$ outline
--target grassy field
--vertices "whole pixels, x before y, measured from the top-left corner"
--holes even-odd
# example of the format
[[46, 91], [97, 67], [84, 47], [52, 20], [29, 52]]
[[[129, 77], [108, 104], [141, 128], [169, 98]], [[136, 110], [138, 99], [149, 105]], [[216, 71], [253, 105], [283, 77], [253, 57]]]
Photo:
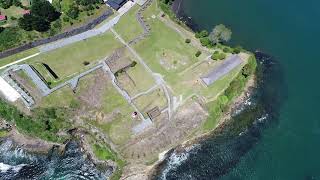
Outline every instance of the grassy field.
[[[164, 78], [168, 83], [171, 86], [177, 85], [182, 78], [178, 74], [195, 63], [204, 58], [202, 55], [199, 58], [195, 57], [195, 53], [199, 50], [190, 44], [185, 43], [185, 40], [182, 36], [158, 19], [158, 17], [154, 18], [153, 17], [158, 15], [159, 11], [156, 6], [157, 1], [154, 1], [152, 5], [148, 8], [146, 10], [143, 15], [146, 19], [147, 23], [149, 23], [151, 27], [151, 34], [144, 40], [134, 46], [134, 47], [154, 72], [159, 73], [164, 76]], [[183, 87], [178, 85], [178, 92]]]
[[58, 75], [60, 80], [65, 80], [63, 79], [69, 78], [91, 67], [90, 65], [84, 65], [83, 63], [86, 61], [93, 64], [111, 54], [111, 52], [117, 48], [121, 47], [121, 44], [114, 37], [110, 32], [108, 32], [103, 34], [66, 46], [35, 57], [27, 61], [32, 64], [40, 63], [39, 62], [48, 64], [53, 71]]
[[114, 28], [122, 37], [127, 42], [133, 39], [139, 35], [143, 33], [143, 30], [136, 18], [136, 14], [140, 6], [136, 5], [132, 8], [131, 8], [129, 12], [127, 12], [127, 14], [121, 17], [120, 21], [116, 24]]
[[117, 79], [121, 86], [122, 87], [126, 90], [131, 97], [139, 93], [144, 92], [151, 88], [154, 84], [155, 86], [155, 82], [151, 75], [145, 70], [143, 66], [138, 63], [135, 67], [132, 67], [128, 69], [126, 74], [124, 73], [120, 73], [117, 78]]
[[73, 92], [69, 86], [66, 86], [62, 88], [45, 97], [43, 97], [39, 105], [41, 107], [69, 107], [71, 103], [75, 98], [75, 96]]
[[140, 111], [144, 112], [145, 113], [153, 108], [157, 106], [161, 109], [166, 107], [167, 105], [167, 101], [166, 97], [164, 93], [161, 89], [157, 89], [146, 95], [141, 96], [134, 100], [135, 105], [136, 104]]
[[114, 162], [115, 158], [113, 154], [109, 148], [100, 146], [101, 145], [95, 144], [93, 146], [93, 151], [96, 157], [101, 160], [113, 160]]
[[39, 52], [37, 48], [32, 48], [34, 49], [30, 49], [16, 54], [9, 56], [5, 58], [1, 58], [0, 61], [0, 67], [21, 59], [29, 56]]

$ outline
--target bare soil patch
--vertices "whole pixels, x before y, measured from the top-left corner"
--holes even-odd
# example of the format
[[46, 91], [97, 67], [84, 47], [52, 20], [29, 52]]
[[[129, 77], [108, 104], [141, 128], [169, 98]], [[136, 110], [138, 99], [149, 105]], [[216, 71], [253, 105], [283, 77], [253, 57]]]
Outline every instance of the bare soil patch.
[[94, 78], [87, 79], [83, 81], [90, 81], [92, 82], [88, 82], [88, 87], [84, 87], [86, 88], [80, 91], [79, 98], [80, 100], [85, 103], [85, 105], [89, 107], [89, 109], [94, 108], [100, 108], [102, 105], [102, 97], [105, 90], [105, 88], [110, 80], [106, 73], [101, 70], [97, 70], [93, 77]]

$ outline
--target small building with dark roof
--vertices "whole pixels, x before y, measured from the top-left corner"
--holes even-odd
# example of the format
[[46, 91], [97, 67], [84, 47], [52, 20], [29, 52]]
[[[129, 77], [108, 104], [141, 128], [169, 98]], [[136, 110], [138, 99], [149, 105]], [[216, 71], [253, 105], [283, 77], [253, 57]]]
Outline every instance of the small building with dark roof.
[[106, 3], [111, 7], [116, 10], [118, 10], [129, 0], [107, 0], [107, 2]]

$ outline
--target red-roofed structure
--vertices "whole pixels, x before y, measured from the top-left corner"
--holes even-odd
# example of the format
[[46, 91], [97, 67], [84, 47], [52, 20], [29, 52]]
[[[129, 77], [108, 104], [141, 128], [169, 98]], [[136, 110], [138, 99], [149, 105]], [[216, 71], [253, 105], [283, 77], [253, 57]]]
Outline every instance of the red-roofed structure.
[[0, 15], [0, 21], [2, 21], [7, 20], [7, 16], [5, 15]]
[[30, 10], [24, 10], [22, 14], [24, 15], [29, 14], [30, 14]]

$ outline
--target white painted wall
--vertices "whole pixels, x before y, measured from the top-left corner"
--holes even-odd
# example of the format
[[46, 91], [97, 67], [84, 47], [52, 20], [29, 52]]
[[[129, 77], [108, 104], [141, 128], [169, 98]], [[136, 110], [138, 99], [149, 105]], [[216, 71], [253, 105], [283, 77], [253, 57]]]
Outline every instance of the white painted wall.
[[19, 93], [12, 87], [1, 77], [0, 78], [0, 93], [4, 95], [4, 96], [8, 101], [13, 102], [17, 100], [21, 97]]

